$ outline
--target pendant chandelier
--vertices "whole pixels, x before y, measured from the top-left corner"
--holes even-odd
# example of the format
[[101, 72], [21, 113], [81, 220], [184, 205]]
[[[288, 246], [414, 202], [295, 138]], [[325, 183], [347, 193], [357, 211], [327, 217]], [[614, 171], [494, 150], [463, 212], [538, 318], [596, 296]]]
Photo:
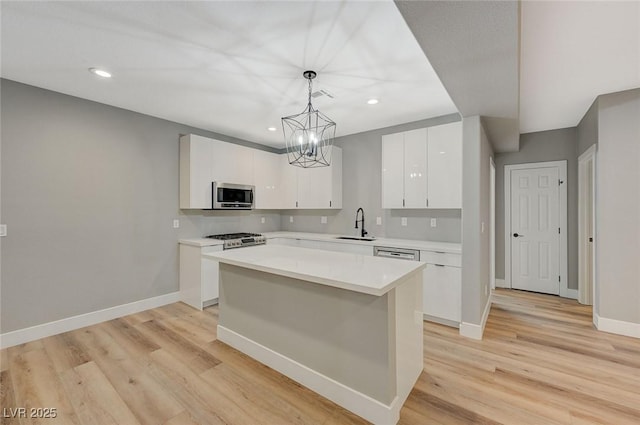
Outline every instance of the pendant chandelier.
[[304, 111], [299, 114], [281, 118], [289, 164], [305, 168], [321, 167], [330, 165], [332, 144], [335, 136], [336, 123], [320, 112], [313, 108], [311, 101], [312, 93], [312, 80], [317, 76], [316, 72], [308, 70], [302, 74], [308, 81], [308, 104]]

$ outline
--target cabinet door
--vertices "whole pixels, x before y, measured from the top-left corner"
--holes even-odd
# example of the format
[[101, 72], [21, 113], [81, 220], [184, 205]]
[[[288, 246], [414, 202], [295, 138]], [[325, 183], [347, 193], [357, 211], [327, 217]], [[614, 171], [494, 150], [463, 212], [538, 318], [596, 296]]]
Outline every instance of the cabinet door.
[[297, 189], [298, 195], [298, 207], [308, 209], [325, 209], [330, 208], [331, 195], [332, 189], [332, 170], [330, 166], [328, 167], [306, 168], [300, 168], [297, 173], [298, 179]]
[[426, 315], [453, 322], [460, 322], [461, 318], [461, 269], [457, 267], [427, 264], [423, 274], [423, 311]]
[[403, 178], [404, 182], [404, 206], [407, 208], [427, 208], [427, 128], [409, 131], [404, 133], [404, 174]]
[[299, 167], [289, 164], [287, 154], [280, 154], [280, 177], [281, 185], [280, 208], [283, 209], [297, 209], [298, 193], [297, 187], [298, 183], [298, 171]]
[[214, 181], [238, 184], [244, 184], [253, 185], [253, 149], [230, 143], [209, 139], [214, 148], [213, 163], [213, 173]]
[[212, 191], [213, 171], [212, 162], [214, 154], [213, 147], [210, 139], [194, 135], [187, 135], [180, 138], [180, 208], [185, 209], [210, 209], [212, 206]]
[[382, 136], [382, 208], [402, 208], [404, 196], [404, 133], [397, 133]]
[[458, 122], [428, 128], [428, 179], [428, 190], [429, 208], [462, 208], [462, 125]]
[[264, 151], [256, 150], [254, 153], [254, 171], [255, 193], [255, 209], [278, 209], [281, 205], [281, 194], [282, 190], [280, 182], [281, 178], [281, 174], [280, 169], [281, 165], [280, 156], [275, 154]]

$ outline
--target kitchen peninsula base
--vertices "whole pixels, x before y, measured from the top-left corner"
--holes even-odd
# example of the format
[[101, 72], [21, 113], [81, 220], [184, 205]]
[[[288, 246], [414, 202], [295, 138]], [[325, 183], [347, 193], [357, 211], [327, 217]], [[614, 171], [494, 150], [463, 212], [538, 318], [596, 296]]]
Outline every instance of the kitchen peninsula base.
[[218, 339], [250, 356], [375, 424], [388, 425], [397, 423], [400, 410], [423, 369], [422, 286], [422, 269], [407, 274], [392, 288], [382, 295], [372, 295], [220, 262], [220, 315], [218, 329]]

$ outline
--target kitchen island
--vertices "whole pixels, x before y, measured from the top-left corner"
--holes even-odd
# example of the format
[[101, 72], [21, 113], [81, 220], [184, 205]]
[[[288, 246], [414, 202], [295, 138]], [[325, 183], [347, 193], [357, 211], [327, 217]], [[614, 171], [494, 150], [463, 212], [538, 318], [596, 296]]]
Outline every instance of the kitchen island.
[[375, 424], [388, 425], [397, 423], [400, 410], [423, 368], [422, 277], [425, 263], [285, 246], [265, 245], [206, 254], [202, 256], [220, 262], [219, 276], [220, 280], [218, 339], [274, 369]]

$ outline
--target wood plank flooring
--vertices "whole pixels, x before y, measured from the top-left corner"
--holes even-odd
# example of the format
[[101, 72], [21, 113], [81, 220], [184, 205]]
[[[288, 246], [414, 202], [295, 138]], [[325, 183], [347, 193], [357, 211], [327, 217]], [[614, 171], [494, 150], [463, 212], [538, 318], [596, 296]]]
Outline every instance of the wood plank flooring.
[[[3, 350], [0, 354], [0, 424], [70, 424], [177, 425], [204, 424], [346, 425], [367, 424], [363, 420], [291, 380], [216, 340], [217, 308], [211, 307], [199, 312], [181, 303], [177, 303]], [[595, 331], [591, 323], [591, 308], [566, 299], [517, 291], [497, 290], [483, 341], [460, 338], [456, 329], [424, 322], [424, 371], [401, 412], [400, 425], [486, 424], [523, 425], [640, 424], [640, 340]], [[30, 418], [28, 408], [56, 408], [57, 417], [48, 419]], [[10, 417], [10, 408], [27, 407], [27, 418]]]

